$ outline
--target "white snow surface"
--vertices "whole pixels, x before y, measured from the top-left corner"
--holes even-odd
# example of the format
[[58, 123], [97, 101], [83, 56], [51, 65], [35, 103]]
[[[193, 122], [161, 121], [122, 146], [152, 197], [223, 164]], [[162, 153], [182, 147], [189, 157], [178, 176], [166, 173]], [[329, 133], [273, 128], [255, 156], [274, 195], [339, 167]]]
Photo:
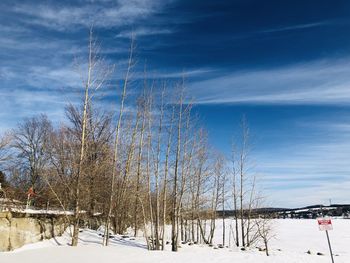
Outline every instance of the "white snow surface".
[[[0, 253], [0, 263], [18, 263], [22, 262], [31, 263], [77, 263], [82, 262], [86, 263], [111, 262], [136, 263], [142, 262], [146, 263], [165, 262], [173, 263], [177, 262], [184, 263], [214, 263], [218, 262], [223, 263], [235, 262], [246, 263], [316, 263], [331, 262], [326, 236], [325, 232], [319, 231], [316, 220], [306, 219], [279, 219], [274, 221], [274, 233], [276, 237], [270, 244], [271, 256], [267, 257], [264, 252], [260, 252], [255, 248], [245, 251], [241, 251], [237, 248], [214, 249], [205, 245], [192, 245], [182, 244], [178, 252], [170, 252], [171, 246], [167, 245], [167, 251], [147, 251], [143, 237], [134, 238], [117, 235], [110, 239], [110, 244], [107, 248], [102, 246], [102, 236], [96, 231], [85, 229], [80, 233], [78, 247], [69, 246], [70, 241], [69, 230], [63, 236], [28, 245], [11, 252]], [[350, 220], [344, 219], [334, 219], [333, 224], [334, 230], [329, 232], [335, 263], [341, 263], [350, 262]], [[222, 227], [221, 220], [218, 220], [214, 243], [218, 244], [222, 243]], [[226, 228], [228, 232], [232, 220], [226, 220]], [[323, 256], [316, 255], [317, 252], [322, 252]], [[225, 240], [228, 246], [228, 235]], [[306, 253], [309, 249], [312, 255]]]

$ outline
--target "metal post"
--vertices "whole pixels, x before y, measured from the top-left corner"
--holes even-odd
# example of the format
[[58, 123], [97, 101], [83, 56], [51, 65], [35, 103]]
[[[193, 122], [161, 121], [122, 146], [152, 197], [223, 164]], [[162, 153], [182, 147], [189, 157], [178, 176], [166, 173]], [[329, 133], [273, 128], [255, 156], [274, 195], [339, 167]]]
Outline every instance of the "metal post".
[[331, 257], [332, 263], [334, 263], [333, 253], [332, 250], [329, 237], [328, 231], [326, 229], [326, 234], [329, 247]]

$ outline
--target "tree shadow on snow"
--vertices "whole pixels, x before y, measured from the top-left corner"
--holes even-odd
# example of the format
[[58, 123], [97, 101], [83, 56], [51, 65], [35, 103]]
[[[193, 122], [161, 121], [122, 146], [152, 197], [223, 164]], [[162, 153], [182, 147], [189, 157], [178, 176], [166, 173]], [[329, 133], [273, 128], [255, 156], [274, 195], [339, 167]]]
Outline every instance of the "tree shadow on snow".
[[60, 243], [56, 236], [55, 236], [52, 238], [55, 243], [57, 246], [60, 246], [67, 245], [65, 244], [61, 242]]
[[141, 244], [133, 240], [129, 240], [124, 238], [122, 238], [115, 237], [110, 239], [110, 243], [118, 245], [128, 246], [133, 247], [141, 248], [142, 249], [146, 249], [147, 251], [147, 246], [143, 244]]
[[[141, 244], [134, 240], [130, 240], [127, 238], [123, 238], [116, 236], [112, 236], [114, 237], [110, 237], [109, 242], [110, 245], [114, 246], [119, 245], [132, 247], [136, 247], [138, 248], [147, 250], [147, 246], [145, 244]], [[82, 243], [86, 245], [91, 244], [95, 244], [102, 245], [103, 236], [98, 234], [93, 230], [85, 229], [84, 232], [89, 233], [93, 239], [89, 239], [89, 237], [79, 237], [79, 241], [84, 242]]]

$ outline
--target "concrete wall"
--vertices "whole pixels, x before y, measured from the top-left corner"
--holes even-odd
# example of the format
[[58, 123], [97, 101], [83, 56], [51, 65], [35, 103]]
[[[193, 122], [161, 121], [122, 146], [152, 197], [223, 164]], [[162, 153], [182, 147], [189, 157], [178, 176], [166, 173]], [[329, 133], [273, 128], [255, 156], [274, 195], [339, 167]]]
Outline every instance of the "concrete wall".
[[8, 212], [4, 213], [0, 213], [0, 251], [9, 251], [20, 247], [26, 244], [40, 241], [46, 239], [61, 235], [64, 231], [66, 229], [66, 225], [63, 216], [51, 215], [37, 215], [15, 214]]

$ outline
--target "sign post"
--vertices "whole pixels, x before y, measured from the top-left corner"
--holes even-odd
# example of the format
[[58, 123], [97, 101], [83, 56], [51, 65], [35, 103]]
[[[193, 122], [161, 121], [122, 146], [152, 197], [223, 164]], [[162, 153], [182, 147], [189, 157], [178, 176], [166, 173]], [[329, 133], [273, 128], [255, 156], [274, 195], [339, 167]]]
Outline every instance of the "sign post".
[[332, 263], [334, 263], [334, 261], [333, 254], [329, 237], [328, 231], [333, 230], [333, 228], [332, 223], [330, 218], [319, 218], [317, 219], [318, 223], [320, 232], [321, 231], [325, 231], [326, 233], [328, 244], [330, 252]]

